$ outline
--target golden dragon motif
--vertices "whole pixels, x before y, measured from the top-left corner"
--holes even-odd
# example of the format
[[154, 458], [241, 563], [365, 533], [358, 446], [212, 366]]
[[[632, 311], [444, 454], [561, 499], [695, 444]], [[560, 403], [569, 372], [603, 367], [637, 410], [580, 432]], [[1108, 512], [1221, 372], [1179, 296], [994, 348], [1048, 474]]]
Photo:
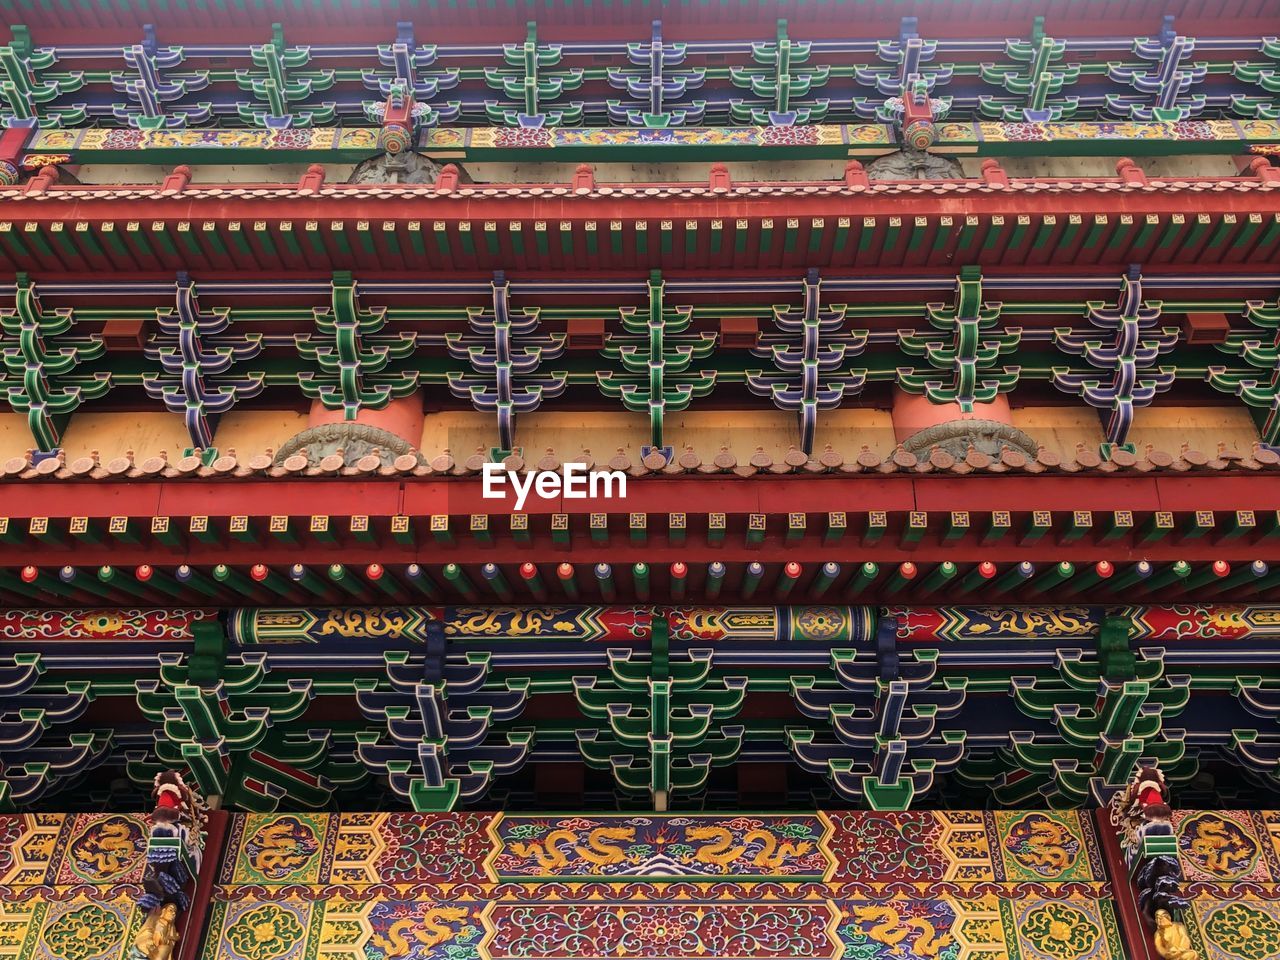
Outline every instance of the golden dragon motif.
[[731, 830], [721, 827], [691, 827], [686, 830], [685, 837], [691, 841], [713, 841], [697, 849], [692, 855], [692, 860], [712, 865], [719, 868], [721, 872], [727, 871], [728, 865], [740, 857], [745, 850], [745, 846], [733, 846], [734, 835]]
[[[852, 915], [859, 923], [879, 920], [862, 932], [875, 941], [887, 945], [894, 956], [901, 955], [909, 948], [914, 957], [936, 957], [942, 949], [950, 945], [954, 940], [949, 933], [939, 933], [931, 921], [922, 917], [913, 917], [903, 920], [895, 908], [881, 905], [853, 906]], [[914, 930], [919, 932], [909, 944], [903, 944]]]
[[1208, 820], [1202, 819], [1195, 825], [1195, 835], [1190, 842], [1190, 851], [1203, 862], [1205, 869], [1214, 873], [1230, 874], [1236, 870], [1232, 860], [1243, 852], [1241, 840], [1237, 837], [1233, 837], [1227, 824], [1220, 820]]
[[254, 839], [261, 849], [252, 857], [252, 864], [255, 869], [262, 872], [279, 869], [290, 870], [303, 866], [308, 858], [308, 854], [294, 835], [293, 828], [288, 821], [280, 821], [268, 825], [258, 832]]
[[1030, 827], [1024, 847], [1019, 851], [1020, 858], [1035, 866], [1045, 866], [1061, 871], [1071, 863], [1071, 856], [1066, 846], [1070, 839], [1069, 833], [1064, 826], [1056, 822], [1042, 819], [1037, 821]]
[[578, 845], [575, 849], [579, 857], [595, 865], [611, 865], [623, 862], [626, 858], [623, 848], [617, 844], [605, 843], [604, 840], [627, 842], [635, 842], [635, 828], [621, 828], [599, 827], [588, 832], [587, 846]]
[[614, 843], [605, 843], [606, 840], [632, 842], [635, 838], [635, 828], [607, 827], [598, 827], [588, 831], [586, 844], [577, 844], [578, 837], [575, 831], [565, 829], [552, 831], [541, 841], [530, 843], [513, 843], [510, 850], [517, 856], [526, 859], [533, 858], [544, 870], [567, 866], [568, 858], [559, 845], [572, 846], [578, 857], [599, 867], [621, 863], [627, 858], [623, 848]]
[[743, 839], [748, 843], [758, 839], [762, 842], [762, 849], [751, 862], [756, 866], [774, 868], [780, 867], [790, 858], [798, 858], [804, 856], [812, 849], [813, 845], [810, 841], [787, 841], [780, 844], [773, 833], [760, 829], [746, 832]]
[[135, 850], [129, 824], [117, 819], [104, 822], [93, 832], [84, 836], [74, 849], [74, 854], [77, 858], [95, 865], [101, 875], [110, 875], [120, 872], [134, 855]]
[[454, 934], [454, 930], [446, 924], [467, 919], [469, 911], [464, 907], [433, 907], [424, 912], [421, 919], [405, 918], [395, 921], [387, 931], [386, 936], [375, 933], [371, 939], [372, 945], [382, 949], [387, 959], [406, 956], [412, 951], [415, 942], [429, 948], [450, 939]]

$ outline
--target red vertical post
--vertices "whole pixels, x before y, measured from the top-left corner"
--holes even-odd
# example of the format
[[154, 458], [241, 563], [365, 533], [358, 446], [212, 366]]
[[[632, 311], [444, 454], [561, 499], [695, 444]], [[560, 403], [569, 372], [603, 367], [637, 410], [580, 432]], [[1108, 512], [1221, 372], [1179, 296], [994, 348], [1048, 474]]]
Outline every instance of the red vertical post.
[[1125, 943], [1125, 956], [1133, 960], [1161, 960], [1154, 951], [1151, 931], [1143, 917], [1137, 901], [1137, 891], [1131, 880], [1124, 854], [1106, 808], [1096, 808], [1093, 813], [1105, 865], [1111, 884], [1118, 923]]
[[0, 183], [9, 184], [16, 183], [20, 170], [19, 158], [34, 131], [30, 128], [11, 127], [0, 132], [0, 171], [4, 172], [0, 179]]
[[205, 849], [202, 858], [200, 870], [196, 878], [191, 898], [191, 904], [184, 916], [177, 960], [197, 960], [201, 955], [207, 920], [214, 889], [222, 864], [226, 838], [229, 830], [231, 814], [223, 810], [211, 810], [208, 814]]

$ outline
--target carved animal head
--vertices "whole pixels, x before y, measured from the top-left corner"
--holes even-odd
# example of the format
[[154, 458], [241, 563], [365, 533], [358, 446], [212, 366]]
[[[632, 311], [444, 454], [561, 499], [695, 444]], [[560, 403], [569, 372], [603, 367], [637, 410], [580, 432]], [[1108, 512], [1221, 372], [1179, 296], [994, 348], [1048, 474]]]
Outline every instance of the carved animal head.
[[1163, 774], [1157, 766], [1151, 765], [1138, 767], [1131, 780], [1129, 789], [1135, 796], [1144, 784], [1153, 784], [1164, 796], [1168, 796], [1167, 782]]

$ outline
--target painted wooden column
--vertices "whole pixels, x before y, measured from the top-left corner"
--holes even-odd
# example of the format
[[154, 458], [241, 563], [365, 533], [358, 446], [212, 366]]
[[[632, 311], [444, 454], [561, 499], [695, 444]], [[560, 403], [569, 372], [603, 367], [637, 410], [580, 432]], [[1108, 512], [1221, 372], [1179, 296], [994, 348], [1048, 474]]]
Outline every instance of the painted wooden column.
[[223, 864], [226, 841], [230, 824], [230, 816], [227, 811], [219, 809], [209, 809], [206, 827], [205, 846], [200, 869], [195, 881], [189, 909], [184, 912], [182, 933], [175, 952], [177, 960], [196, 960], [201, 954], [208, 917], [217, 878]]
[[1136, 960], [1160, 960], [1154, 951], [1151, 937], [1137, 901], [1137, 893], [1117, 837], [1106, 808], [1094, 808], [1093, 815], [1106, 869], [1111, 879], [1116, 916], [1125, 942], [1126, 956]]

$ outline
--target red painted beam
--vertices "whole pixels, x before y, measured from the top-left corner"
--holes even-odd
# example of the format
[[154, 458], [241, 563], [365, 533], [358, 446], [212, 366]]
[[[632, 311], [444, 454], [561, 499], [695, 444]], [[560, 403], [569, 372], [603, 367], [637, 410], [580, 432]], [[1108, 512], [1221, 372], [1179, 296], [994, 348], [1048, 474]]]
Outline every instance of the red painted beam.
[[[630, 478], [626, 500], [529, 500], [524, 511], [533, 515], [648, 512], [806, 513], [922, 510], [941, 514], [949, 511], [1036, 510], [1228, 511], [1280, 509], [1280, 483], [1272, 470], [1253, 473], [1208, 473], [1195, 476], [1068, 475], [936, 476], [831, 475], [820, 477]], [[498, 516], [512, 511], [512, 501], [484, 499], [479, 479], [337, 480], [308, 479], [154, 480], [141, 478], [119, 481], [59, 482], [18, 481], [0, 484], [4, 513], [12, 519], [128, 516], [133, 518], [211, 516], [329, 515], [337, 517], [489, 513]]]
[[[138, 196], [148, 188], [105, 186], [52, 187], [48, 193], [66, 195], [60, 203], [19, 195], [16, 188], [0, 210], [0, 218], [39, 223], [124, 221], [215, 222], [366, 220], [380, 230], [383, 222], [420, 222], [426, 235], [433, 221], [541, 220], [557, 224], [561, 221], [670, 220], [673, 202], [678, 202], [681, 219], [685, 220], [893, 216], [977, 216], [986, 222], [994, 215], [1016, 218], [1020, 214], [1132, 214], [1136, 216], [1210, 213], [1275, 214], [1275, 193], [1260, 189], [1232, 190], [1234, 183], [1259, 183], [1250, 176], [1234, 179], [1198, 178], [1221, 187], [1192, 193], [1185, 190], [1117, 191], [1115, 178], [1079, 182], [1069, 190], [994, 190], [983, 188], [943, 195], [921, 191], [801, 193], [764, 192], [747, 198], [707, 193], [674, 201], [671, 196], [529, 196], [505, 186], [492, 193], [462, 196], [420, 188], [374, 197], [368, 189], [355, 187], [324, 196], [302, 195], [292, 186], [266, 185], [253, 190], [254, 197], [227, 197], [227, 188], [189, 187], [176, 197]], [[623, 184], [631, 189], [664, 184]]]
[[[56, 222], [163, 224], [171, 237], [181, 233], [199, 245], [184, 261], [193, 271], [237, 271], [237, 277], [279, 276], [282, 261], [294, 272], [358, 269], [366, 276], [396, 268], [396, 259], [376, 247], [394, 236], [403, 250], [425, 241], [425, 267], [451, 272], [514, 269], [564, 270], [569, 266], [558, 242], [564, 224], [580, 252], [586, 223], [621, 223], [623, 236], [633, 236], [636, 223], [650, 223], [650, 234], [680, 204], [672, 252], [660, 253], [652, 236], [648, 254], [637, 254], [634, 239], [627, 239], [618, 255], [605, 243], [596, 255], [596, 271], [628, 271], [659, 265], [668, 270], [792, 270], [807, 266], [865, 269], [903, 267], [908, 261], [905, 228], [898, 245], [885, 248], [880, 236], [892, 216], [929, 234], [972, 219], [977, 229], [952, 233], [970, 238], [963, 248], [948, 249], [946, 262], [971, 262], [1002, 269], [1043, 271], [1027, 245], [1005, 251], [1003, 243], [983, 250], [982, 240], [994, 218], [1033, 217], [1054, 215], [1061, 225], [1071, 214], [1089, 222], [1101, 214], [1112, 224], [1121, 218], [1205, 214], [1215, 223], [1230, 213], [1239, 223], [1275, 217], [1275, 198], [1258, 188], [1254, 177], [1235, 180], [1210, 180], [1205, 190], [1116, 191], [1113, 177], [1067, 191], [1036, 189], [995, 191], [969, 184], [943, 196], [912, 190], [857, 193], [823, 184], [817, 193], [782, 193], [764, 184], [754, 196], [727, 196], [658, 187], [654, 195], [533, 196], [524, 188], [440, 194], [428, 186], [376, 197], [364, 188], [341, 189], [329, 196], [304, 195], [291, 185], [254, 188], [252, 197], [230, 197], [226, 188], [189, 187], [174, 197], [103, 186], [60, 188], [30, 198], [13, 188], [0, 188], [0, 221], [49, 226]], [[32, 270], [45, 278], [55, 273], [81, 274], [108, 268], [117, 273], [160, 272], [173, 267], [164, 256], [133, 252], [106, 258], [73, 237], [71, 251], [60, 250], [56, 262], [34, 250], [0, 257], [11, 270]], [[314, 222], [324, 249], [314, 254], [305, 242], [302, 256], [244, 256], [218, 250], [204, 239], [226, 233], [231, 223], [263, 223], [280, 251], [284, 249], [282, 223], [291, 223], [294, 234]], [[528, 235], [535, 221], [544, 222], [553, 239], [546, 254], [529, 247], [520, 257], [511, 253], [508, 225], [518, 220]], [[850, 220], [850, 245], [861, 247], [857, 234], [867, 228], [876, 239], [860, 253], [842, 252], [832, 264], [832, 218]], [[1104, 250], [1077, 269], [1107, 270], [1131, 262], [1141, 254], [1128, 243]], [[770, 248], [761, 247], [759, 224], [797, 220], [797, 244], [785, 251], [777, 230]], [[467, 255], [458, 239], [464, 226], [475, 235], [487, 221], [497, 224], [498, 247], [492, 252], [483, 244]], [[1224, 270], [1237, 263], [1227, 245], [1195, 262], [1198, 271]], [[824, 245], [809, 253], [806, 238], [815, 218], [828, 223]], [[724, 241], [715, 255], [705, 241], [715, 220], [723, 225]], [[699, 241], [693, 253], [684, 253], [685, 221], [695, 222]], [[1176, 242], [1167, 247], [1166, 260], [1183, 263], [1191, 258]], [[332, 224], [341, 223], [350, 248], [344, 253], [332, 239]], [[1068, 263], [1071, 257], [1056, 249], [1050, 251], [1054, 264]], [[369, 249], [355, 236], [361, 229], [374, 244]]]
[[[1149, 544], [1127, 538], [1095, 544], [1090, 537], [1058, 543], [1062, 530], [1021, 546], [1016, 535], [984, 545], [978, 529], [948, 544], [940, 540], [940, 528], [952, 510], [981, 515], [1012, 508], [1017, 529], [1032, 510], [1053, 511], [1060, 526], [1071, 510], [1132, 511], [1139, 526], [1154, 511], [1173, 511], [1180, 528], [1192, 511], [1255, 510], [1262, 520], [1280, 510], [1280, 486], [1270, 472], [1169, 477], [1100, 475], [957, 477], [857, 475], [739, 478], [655, 478], [630, 480], [626, 500], [538, 500], [525, 505], [533, 520], [528, 545], [508, 545], [504, 516], [512, 503], [482, 498], [479, 481], [468, 479], [154, 481], [20, 482], [0, 484], [13, 532], [24, 533], [30, 517], [47, 517], [57, 530], [71, 517], [131, 517], [144, 533], [138, 543], [89, 543], [67, 536], [62, 543], [19, 542], [0, 546], [0, 565], [135, 565], [144, 563], [243, 564], [440, 562], [440, 548], [423, 528], [429, 515], [449, 515], [457, 539], [448, 556], [458, 563], [493, 561], [496, 548], [469, 537], [468, 514], [490, 514], [496, 539], [524, 559], [545, 562], [564, 559], [569, 547], [551, 540], [547, 514], [568, 513], [573, 534], [572, 559], [660, 563], [753, 560], [781, 550], [798, 562], [939, 562], [1122, 562], [1135, 560], [1246, 563], [1253, 560], [1280, 561], [1280, 541], [1258, 533], [1224, 541], [1212, 536], [1184, 538], [1176, 531]], [[212, 529], [225, 529], [225, 517], [250, 516], [264, 529], [268, 516], [290, 516], [303, 523], [312, 515], [334, 517], [337, 543], [319, 545], [304, 533], [300, 544], [283, 543], [265, 532], [256, 540], [165, 547], [146, 536], [150, 517], [172, 517], [175, 531], [184, 534], [190, 516], [210, 516]], [[643, 544], [618, 535], [608, 546], [593, 543], [587, 533], [589, 513], [610, 513], [616, 530], [623, 531], [630, 512], [651, 514], [659, 521]], [[850, 533], [836, 543], [823, 543], [823, 523], [815, 521], [802, 539], [784, 541], [785, 513], [849, 512]], [[930, 513], [930, 530], [916, 543], [900, 544], [898, 530], [906, 513], [917, 509]], [[882, 540], [872, 546], [859, 543], [866, 511], [885, 511], [891, 522]], [[391, 516], [418, 517], [417, 544], [399, 545], [386, 532]], [[670, 546], [665, 536], [665, 513], [691, 513], [687, 542]], [[361, 543], [347, 536], [343, 517], [368, 516], [379, 541]], [[726, 513], [730, 521], [723, 543], [707, 543], [701, 513]], [[769, 515], [768, 534], [762, 544], [747, 544], [743, 534], [748, 514]]]

